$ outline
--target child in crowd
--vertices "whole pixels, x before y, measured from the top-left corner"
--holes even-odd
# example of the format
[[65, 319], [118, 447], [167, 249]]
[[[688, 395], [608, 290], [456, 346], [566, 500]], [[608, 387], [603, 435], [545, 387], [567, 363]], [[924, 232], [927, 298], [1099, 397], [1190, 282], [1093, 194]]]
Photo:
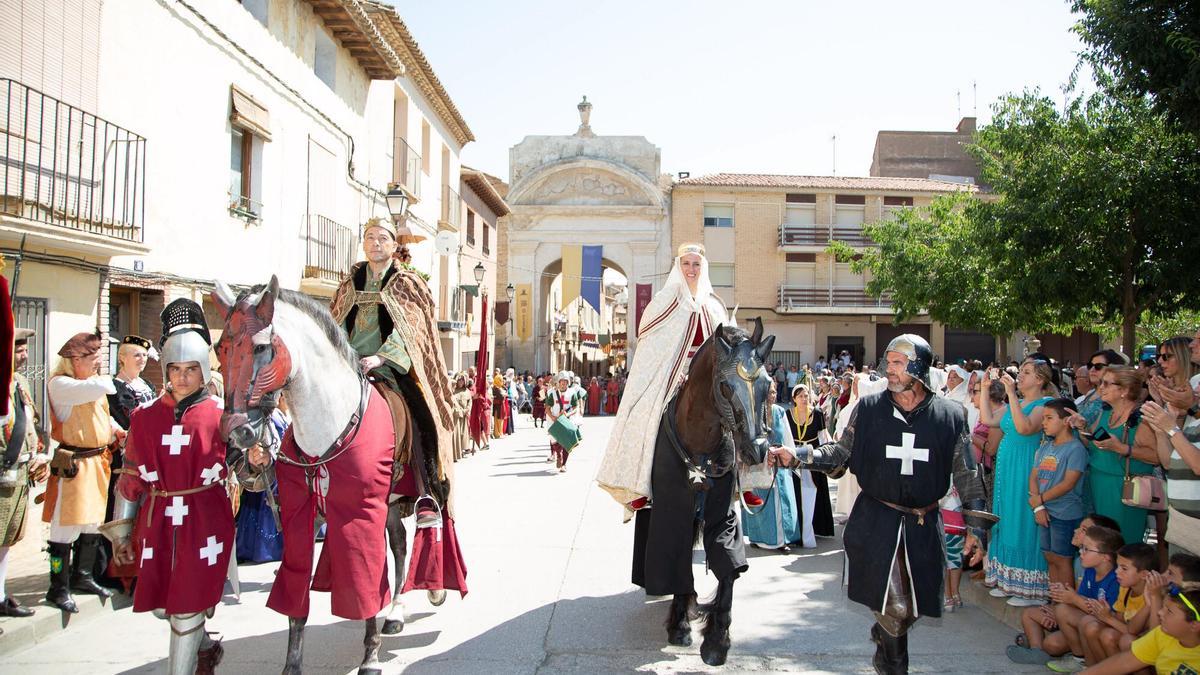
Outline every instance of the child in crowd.
[[1082, 634], [1085, 660], [1090, 666], [1121, 652], [1121, 637], [1138, 637], [1151, 628], [1150, 614], [1145, 595], [1150, 574], [1157, 574], [1158, 554], [1154, 547], [1144, 543], [1131, 543], [1121, 548], [1117, 555], [1117, 578], [1121, 588], [1119, 597], [1111, 608], [1098, 601], [1089, 601], [1089, 616], [1080, 620], [1080, 630]]
[[[1084, 568], [1077, 591], [1069, 585], [1052, 584], [1051, 595], [1054, 605], [1025, 608], [1022, 616], [1023, 634], [1017, 636], [1016, 644], [1008, 646], [1006, 652], [1011, 661], [1023, 664], [1048, 664], [1053, 656], [1068, 655], [1071, 650], [1082, 651], [1074, 625], [1085, 615], [1088, 600], [1102, 598], [1108, 603], [1116, 600], [1119, 588], [1112, 555], [1123, 543], [1113, 520], [1097, 514], [1090, 514], [1083, 519], [1072, 540], [1072, 544], [1080, 549]], [[1060, 628], [1065, 618], [1069, 620], [1072, 632], [1070, 637]], [[1094, 553], [1103, 550], [1111, 551], [1108, 555]], [[1114, 527], [1102, 526], [1101, 521]]]
[[1123, 675], [1136, 672], [1150, 665], [1160, 675], [1177, 675], [1200, 672], [1200, 590], [1185, 590], [1172, 583], [1167, 589], [1165, 601], [1158, 614], [1159, 625], [1132, 643], [1131, 650], [1119, 653], [1084, 671], [1088, 675]]
[[[1120, 532], [1100, 527], [1092, 527], [1086, 531], [1079, 551], [1086, 572], [1078, 594], [1060, 586], [1051, 586], [1051, 597], [1056, 603], [1055, 608], [1056, 620], [1071, 652], [1045, 664], [1054, 672], [1077, 672], [1085, 668], [1083, 640], [1079, 623], [1090, 614], [1091, 605], [1088, 600], [1098, 600], [1111, 607], [1119, 595], [1119, 585], [1116, 575], [1116, 553], [1125, 544]], [[1097, 590], [1089, 597], [1082, 595], [1090, 570]]]
[[1034, 466], [1029, 475], [1030, 504], [1039, 527], [1041, 550], [1048, 564], [1049, 582], [1072, 587], [1074, 579], [1072, 564], [1077, 548], [1071, 543], [1074, 532], [1084, 514], [1082, 477], [1089, 464], [1089, 454], [1080, 442], [1068, 422], [1072, 413], [1077, 412], [1074, 402], [1069, 399], [1062, 398], [1046, 402], [1042, 423], [1045, 436], [1035, 455]]

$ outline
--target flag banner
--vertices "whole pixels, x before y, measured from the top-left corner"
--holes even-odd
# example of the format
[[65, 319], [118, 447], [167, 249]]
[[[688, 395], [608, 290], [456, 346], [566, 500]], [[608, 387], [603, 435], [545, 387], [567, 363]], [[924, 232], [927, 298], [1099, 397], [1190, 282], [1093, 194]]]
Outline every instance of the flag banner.
[[596, 312], [600, 313], [601, 307], [600, 303], [602, 283], [602, 246], [585, 246], [582, 247], [582, 266], [581, 295], [585, 302], [591, 305]]
[[565, 310], [574, 300], [580, 296], [581, 288], [582, 264], [582, 245], [562, 245], [561, 252], [562, 294], [559, 307], [560, 310]]
[[519, 340], [524, 341], [531, 337], [533, 324], [532, 305], [532, 284], [517, 284], [516, 289], [515, 301], [516, 305], [516, 333]]
[[636, 304], [634, 330], [635, 336], [640, 327], [642, 314], [651, 301], [653, 293], [653, 284], [644, 284], [638, 283], [636, 286]]
[[495, 305], [495, 319], [498, 325], [502, 325], [507, 323], [509, 319], [509, 301], [497, 301]]

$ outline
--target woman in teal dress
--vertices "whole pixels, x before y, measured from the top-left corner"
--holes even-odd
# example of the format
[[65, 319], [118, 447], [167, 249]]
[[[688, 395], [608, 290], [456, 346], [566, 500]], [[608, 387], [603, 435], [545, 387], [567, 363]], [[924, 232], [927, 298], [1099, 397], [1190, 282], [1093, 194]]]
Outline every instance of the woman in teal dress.
[[[1090, 428], [1093, 436], [1103, 430], [1108, 437], [1103, 440], [1093, 440], [1087, 444], [1090, 456], [1088, 483], [1088, 491], [1094, 512], [1113, 518], [1120, 525], [1125, 544], [1144, 542], [1148, 510], [1123, 505], [1121, 500], [1125, 469], [1128, 460], [1130, 475], [1143, 475], [1152, 473], [1158, 461], [1155, 438], [1150, 428], [1141, 428], [1139, 410], [1144, 384], [1144, 372], [1129, 366], [1110, 366], [1103, 371], [1099, 389], [1104, 408], [1098, 420]], [[1075, 425], [1082, 428], [1083, 422], [1081, 418]]]
[[1000, 419], [994, 419], [989, 397], [980, 397], [980, 421], [990, 426], [998, 426], [1004, 431], [996, 457], [993, 508], [1000, 521], [993, 529], [988, 552], [986, 584], [993, 587], [992, 594], [997, 597], [1011, 596], [1008, 603], [1015, 606], [1030, 606], [1044, 603], [1048, 598], [1048, 574], [1046, 561], [1040, 550], [1038, 529], [1029, 500], [1029, 477], [1042, 436], [1042, 406], [1058, 394], [1049, 358], [1036, 352], [1026, 358], [1015, 381], [1007, 373], [1000, 375], [1010, 405]]
[[[789, 544], [801, 541], [802, 535], [796, 497], [790, 469], [776, 468], [773, 487], [754, 491], [757, 496], [765, 501], [752, 515], [743, 509], [742, 516], [744, 533], [754, 545], [776, 549], [786, 553], [790, 551]], [[772, 424], [770, 430], [769, 441], [772, 446], [793, 447], [792, 436], [784, 408], [776, 404], [776, 385], [772, 381], [768, 403], [770, 407]]]

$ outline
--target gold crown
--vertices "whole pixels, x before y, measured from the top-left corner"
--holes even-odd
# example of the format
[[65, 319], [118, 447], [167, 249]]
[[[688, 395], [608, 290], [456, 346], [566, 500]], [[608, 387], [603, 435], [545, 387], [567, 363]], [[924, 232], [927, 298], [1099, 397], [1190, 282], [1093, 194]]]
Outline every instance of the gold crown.
[[705, 255], [705, 249], [702, 244], [694, 243], [687, 243], [680, 245], [677, 251], [677, 256], [682, 257], [683, 255], [692, 254], [703, 256]]

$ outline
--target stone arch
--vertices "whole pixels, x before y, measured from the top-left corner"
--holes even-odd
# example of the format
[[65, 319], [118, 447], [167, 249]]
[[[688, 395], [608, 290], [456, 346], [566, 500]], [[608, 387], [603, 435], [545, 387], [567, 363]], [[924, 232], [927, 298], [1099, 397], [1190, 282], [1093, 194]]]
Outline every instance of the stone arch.
[[593, 206], [645, 206], [666, 208], [665, 194], [659, 187], [644, 176], [617, 162], [592, 158], [576, 158], [543, 165], [516, 185], [508, 195], [508, 200], [512, 205]]
[[[550, 294], [553, 284], [562, 271], [562, 259], [555, 254], [554, 258], [543, 264], [539, 263], [534, 283], [534, 310], [535, 335], [537, 325], [548, 325], [548, 314], [551, 310], [550, 303]], [[549, 367], [551, 363], [551, 347], [548, 334], [540, 343], [535, 345], [536, 354], [535, 363], [539, 365], [539, 371]], [[628, 281], [630, 277], [625, 267], [611, 257], [605, 256], [601, 260], [602, 270], [610, 268], [622, 274]]]

